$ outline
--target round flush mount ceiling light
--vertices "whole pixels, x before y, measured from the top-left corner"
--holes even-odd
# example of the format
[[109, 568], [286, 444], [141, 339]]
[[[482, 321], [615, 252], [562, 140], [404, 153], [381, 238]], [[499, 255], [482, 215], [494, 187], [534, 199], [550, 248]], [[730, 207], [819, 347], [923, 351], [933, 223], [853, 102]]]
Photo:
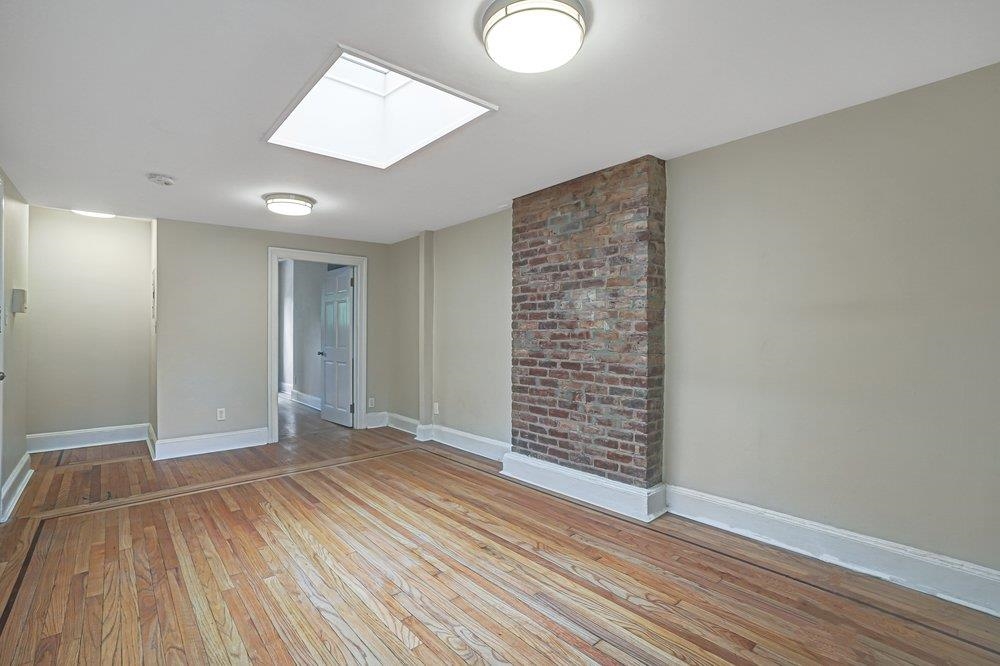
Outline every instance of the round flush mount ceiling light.
[[95, 218], [108, 219], [117, 217], [115, 214], [98, 212], [88, 211], [74, 209], [70, 211], [79, 215]]
[[316, 200], [307, 196], [289, 193], [272, 193], [263, 195], [266, 207], [272, 212], [277, 214], [289, 216], [302, 216], [310, 214], [314, 205], [316, 204]]
[[580, 49], [586, 32], [586, 22], [582, 5], [575, 0], [497, 0], [488, 9], [483, 19], [482, 36], [487, 53], [498, 64], [506, 69], [521, 73], [535, 73], [547, 71], [560, 67], [570, 61]]

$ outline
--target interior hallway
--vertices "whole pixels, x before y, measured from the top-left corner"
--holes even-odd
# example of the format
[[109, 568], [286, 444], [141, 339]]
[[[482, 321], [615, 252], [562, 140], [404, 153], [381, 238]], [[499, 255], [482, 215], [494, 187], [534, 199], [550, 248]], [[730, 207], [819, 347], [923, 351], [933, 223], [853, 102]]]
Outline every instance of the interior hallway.
[[1000, 660], [1000, 620], [926, 595], [667, 515], [648, 525], [631, 523], [498, 477], [496, 464], [434, 444], [417, 444], [407, 434], [386, 428], [359, 431], [335, 428], [282, 439], [279, 444], [158, 462], [150, 461], [144, 444], [125, 444], [35, 455], [35, 474], [14, 519], [0, 528], [0, 662], [5, 663], [166, 660], [194, 662], [302, 662], [459, 663], [463, 661], [661, 663], [678, 658], [702, 663], [872, 661], [987, 663]]
[[350, 429], [322, 419], [318, 410], [292, 400], [279, 392], [278, 399], [278, 409], [279, 439], [284, 439], [303, 435], [329, 431], [347, 433]]

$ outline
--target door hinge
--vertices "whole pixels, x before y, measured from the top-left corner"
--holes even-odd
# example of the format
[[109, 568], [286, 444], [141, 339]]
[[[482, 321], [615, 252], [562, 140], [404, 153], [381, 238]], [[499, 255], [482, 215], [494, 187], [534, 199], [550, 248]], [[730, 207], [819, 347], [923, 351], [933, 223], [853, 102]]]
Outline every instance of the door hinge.
[[352, 403], [350, 406], [350, 413], [353, 414], [355, 413], [355, 405]]
[[353, 287], [354, 287], [355, 283], [355, 279], [353, 276], [350, 280], [350, 286]]

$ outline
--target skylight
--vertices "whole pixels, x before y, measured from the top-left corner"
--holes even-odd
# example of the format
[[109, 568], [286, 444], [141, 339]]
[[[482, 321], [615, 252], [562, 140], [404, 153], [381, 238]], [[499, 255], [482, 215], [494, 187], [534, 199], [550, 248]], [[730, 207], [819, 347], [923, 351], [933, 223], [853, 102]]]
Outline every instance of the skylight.
[[366, 54], [344, 51], [267, 140], [271, 143], [384, 169], [496, 107], [492, 105], [386, 63]]

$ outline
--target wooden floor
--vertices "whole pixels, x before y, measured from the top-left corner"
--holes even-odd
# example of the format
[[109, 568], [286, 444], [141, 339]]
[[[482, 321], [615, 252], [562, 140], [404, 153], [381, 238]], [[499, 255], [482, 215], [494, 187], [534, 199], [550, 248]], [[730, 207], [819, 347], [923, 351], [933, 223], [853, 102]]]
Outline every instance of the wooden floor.
[[361, 431], [311, 426], [303, 419], [304, 428], [276, 445], [153, 463], [138, 445], [117, 445], [34, 457], [35, 474], [13, 520], [0, 528], [0, 664], [45, 663], [613, 663], [1000, 663], [1000, 619], [678, 518], [664, 517], [649, 525], [631, 523], [499, 478], [496, 464], [435, 445], [417, 445], [408, 435], [389, 429]]

